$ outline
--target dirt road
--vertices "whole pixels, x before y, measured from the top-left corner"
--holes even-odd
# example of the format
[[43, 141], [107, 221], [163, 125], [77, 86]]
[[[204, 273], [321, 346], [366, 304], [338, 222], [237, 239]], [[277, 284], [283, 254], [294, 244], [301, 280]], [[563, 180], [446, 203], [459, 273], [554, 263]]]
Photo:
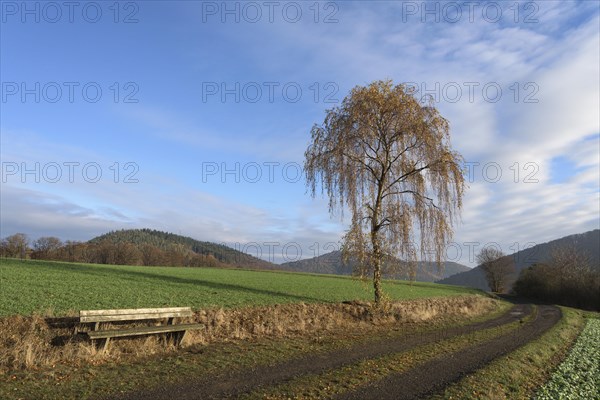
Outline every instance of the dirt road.
[[[415, 347], [448, 339], [460, 335], [499, 326], [520, 320], [531, 313], [533, 307], [528, 304], [516, 304], [509, 312], [497, 318], [479, 323], [400, 338], [396, 340], [387, 340], [335, 351], [329, 353], [311, 355], [276, 365], [264, 366], [244, 371], [235, 371], [217, 376], [202, 378], [195, 381], [177, 385], [168, 385], [140, 392], [128, 393], [112, 399], [214, 399], [233, 398], [256, 389], [282, 383], [306, 374], [316, 374], [365, 360], [409, 350]], [[498, 356], [508, 353], [543, 333], [557, 322], [561, 315], [558, 308], [550, 306], [540, 306], [539, 311], [533, 321], [524, 324], [517, 330], [487, 342], [456, 353], [451, 357], [431, 360], [426, 364], [402, 374], [390, 376], [377, 384], [343, 395], [340, 399], [405, 399], [420, 398], [444, 387], [449, 383], [482, 366]]]
[[494, 359], [515, 350], [521, 346], [541, 335], [559, 321], [562, 315], [559, 308], [552, 306], [540, 306], [534, 320], [512, 332], [452, 354], [448, 357], [441, 357], [430, 361], [405, 373], [389, 376], [376, 384], [363, 387], [359, 390], [339, 396], [338, 399], [348, 400], [352, 399], [361, 400], [374, 399], [383, 400], [418, 399], [425, 398], [444, 388], [449, 384], [482, 367]]

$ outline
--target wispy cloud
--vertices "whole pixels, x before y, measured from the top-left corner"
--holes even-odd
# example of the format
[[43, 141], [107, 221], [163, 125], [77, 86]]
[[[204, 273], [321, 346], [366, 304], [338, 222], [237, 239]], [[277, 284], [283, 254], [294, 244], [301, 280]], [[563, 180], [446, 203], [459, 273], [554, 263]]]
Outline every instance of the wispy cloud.
[[[173, 57], [166, 76], [163, 67], [146, 63], [139, 84], [148, 96], [139, 104], [98, 109], [91, 130], [69, 125], [71, 114], [55, 116], [58, 126], [33, 126], [36, 105], [18, 105], [28, 111], [1, 124], [2, 162], [21, 163], [78, 161], [99, 163], [106, 174], [101, 182], [23, 182], [13, 176], [2, 184], [2, 236], [21, 230], [35, 236], [51, 234], [83, 241], [113, 228], [148, 227], [189, 235], [198, 239], [237, 244], [268, 243], [299, 243], [305, 256], [315, 255], [315, 246], [338, 242], [348, 222], [329, 217], [325, 199], [311, 199], [305, 194], [303, 182], [235, 183], [230, 179], [200, 180], [202, 161], [228, 164], [271, 161], [301, 163], [312, 124], [322, 122], [325, 110], [339, 104], [313, 100], [310, 85], [331, 82], [338, 86], [334, 97], [340, 101], [353, 86], [388, 77], [398, 82], [412, 82], [437, 97], [439, 109], [452, 125], [452, 144], [474, 168], [461, 223], [457, 226], [455, 241], [463, 246], [463, 262], [469, 263], [466, 242], [500, 242], [504, 251], [512, 252], [515, 241], [521, 246], [599, 227], [600, 113], [600, 57], [599, 12], [595, 2], [537, 2], [536, 23], [522, 23], [525, 10], [521, 6], [517, 24], [510, 3], [502, 3], [505, 19], [493, 24], [478, 15], [472, 23], [466, 17], [456, 23], [423, 23], [419, 15], [403, 18], [401, 2], [354, 2], [339, 3], [338, 24], [316, 24], [305, 18], [301, 23], [201, 24], [198, 3], [171, 9], [185, 21], [176, 29], [165, 31], [165, 38], [153, 44]], [[244, 82], [297, 82], [306, 90], [301, 102], [263, 102], [202, 101], [201, 85], [203, 81]], [[127, 184], [111, 180], [111, 165], [133, 160], [139, 167], [139, 183]], [[482, 89], [487, 85], [501, 87], [502, 93], [498, 101], [488, 99]], [[557, 180], [555, 160], [569, 161], [569, 172]], [[111, 146], [96, 148], [103, 136]], [[145, 44], [133, 50], [142, 55]], [[280, 252], [274, 260], [285, 261]]]

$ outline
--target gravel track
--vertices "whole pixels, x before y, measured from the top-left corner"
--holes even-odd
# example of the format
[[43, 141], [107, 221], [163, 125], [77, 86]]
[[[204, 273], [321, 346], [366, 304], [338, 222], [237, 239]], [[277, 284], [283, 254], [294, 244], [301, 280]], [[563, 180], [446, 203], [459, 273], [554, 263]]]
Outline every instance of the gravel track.
[[513, 351], [532, 340], [540, 336], [558, 322], [562, 315], [560, 309], [554, 306], [541, 305], [533, 321], [527, 323], [518, 329], [491, 340], [454, 353], [449, 356], [437, 358], [404, 373], [391, 375], [374, 384], [363, 387], [356, 391], [339, 396], [338, 399], [348, 400], [355, 399], [365, 400], [372, 399], [384, 400], [417, 399], [426, 398], [443, 389], [448, 385], [484, 366], [496, 358]]
[[[410, 335], [393, 340], [387, 339], [382, 341], [359, 345], [326, 353], [313, 354], [274, 365], [262, 366], [242, 371], [233, 371], [218, 375], [178, 384], [170, 384], [151, 389], [123, 394], [109, 399], [158, 399], [216, 399], [233, 398], [260, 388], [284, 383], [302, 375], [323, 373], [328, 370], [391, 354], [403, 352], [417, 347], [449, 339], [457, 336], [504, 325], [522, 319], [531, 313], [533, 308], [530, 304], [516, 304], [506, 313], [496, 318], [486, 321], [463, 326]], [[540, 311], [534, 321], [526, 324], [514, 332], [485, 343], [454, 354], [452, 357], [433, 360], [404, 374], [389, 376], [376, 385], [362, 388], [357, 391], [344, 395], [339, 399], [392, 399], [417, 398], [425, 394], [434, 392], [467, 373], [480, 367], [494, 358], [513, 350], [542, 333], [560, 319], [560, 312], [557, 308], [549, 306], [540, 306]]]

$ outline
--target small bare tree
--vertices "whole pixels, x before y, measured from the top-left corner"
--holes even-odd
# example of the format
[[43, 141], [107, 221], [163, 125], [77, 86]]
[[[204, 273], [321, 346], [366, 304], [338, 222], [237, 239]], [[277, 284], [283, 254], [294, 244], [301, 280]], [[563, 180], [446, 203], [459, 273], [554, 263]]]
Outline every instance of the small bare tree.
[[48, 259], [48, 257], [51, 257], [52, 253], [59, 249], [63, 245], [60, 239], [56, 237], [41, 237], [33, 242], [33, 247], [34, 251], [32, 254], [32, 258], [44, 259]]
[[560, 246], [554, 246], [550, 252], [550, 259], [548, 262], [557, 274], [560, 290], [575, 292], [576, 291], [583, 291], [588, 288], [591, 282], [597, 280], [598, 272], [594, 273], [592, 266], [592, 260], [589, 254], [584, 250], [579, 248], [573, 243]]
[[491, 291], [497, 293], [501, 293], [507, 290], [507, 286], [511, 275], [515, 273], [515, 266], [513, 258], [505, 255], [502, 251], [492, 246], [484, 247], [477, 256], [477, 261], [481, 266], [485, 274], [488, 285]]
[[415, 265], [417, 254], [415, 236], [419, 237], [421, 259], [426, 259], [432, 250], [440, 269], [444, 250], [453, 233], [452, 226], [461, 208], [465, 184], [461, 167], [462, 157], [451, 148], [448, 121], [443, 118], [431, 102], [424, 104], [415, 97], [415, 90], [405, 85], [396, 85], [389, 81], [375, 81], [366, 87], [356, 86], [339, 107], [329, 110], [322, 125], [314, 125], [311, 132], [312, 142], [305, 153], [305, 169], [308, 188], [314, 198], [319, 184], [323, 193], [328, 193], [330, 214], [349, 208], [352, 215], [351, 225], [344, 238], [343, 258], [356, 260], [362, 277], [372, 272], [375, 303], [379, 304], [382, 296], [381, 283], [382, 266], [394, 256], [409, 262], [403, 265]]
[[551, 250], [549, 263], [560, 272], [561, 279], [571, 279], [591, 270], [591, 257], [587, 252], [577, 248], [574, 244], [567, 244], [560, 246], [554, 246]]
[[25, 259], [27, 255], [29, 249], [29, 245], [30, 241], [27, 235], [23, 233], [17, 233], [3, 239], [0, 245], [3, 256], [7, 257], [11, 257]]

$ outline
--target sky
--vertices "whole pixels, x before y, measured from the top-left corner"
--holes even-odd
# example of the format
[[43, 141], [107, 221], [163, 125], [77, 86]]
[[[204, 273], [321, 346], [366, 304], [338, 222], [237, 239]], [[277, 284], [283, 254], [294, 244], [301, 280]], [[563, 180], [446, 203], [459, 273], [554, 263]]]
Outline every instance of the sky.
[[600, 227], [600, 3], [596, 1], [543, 1], [480, 2], [452, 1], [227, 1], [152, 1], [0, 2], [0, 122], [2, 175], [0, 201], [0, 237], [23, 231], [33, 240], [43, 235], [83, 241], [114, 229], [151, 228], [221, 243], [277, 263], [320, 255], [336, 249], [350, 222], [347, 216], [330, 215], [326, 197], [311, 198], [306, 189], [302, 167], [312, 125], [322, 123], [327, 110], [338, 106], [353, 87], [384, 78], [417, 87], [419, 96], [430, 95], [443, 116], [450, 121], [452, 146], [465, 158], [465, 175], [468, 185], [462, 215], [445, 258], [474, 267], [476, 251], [493, 242], [508, 254], [536, 244]]

